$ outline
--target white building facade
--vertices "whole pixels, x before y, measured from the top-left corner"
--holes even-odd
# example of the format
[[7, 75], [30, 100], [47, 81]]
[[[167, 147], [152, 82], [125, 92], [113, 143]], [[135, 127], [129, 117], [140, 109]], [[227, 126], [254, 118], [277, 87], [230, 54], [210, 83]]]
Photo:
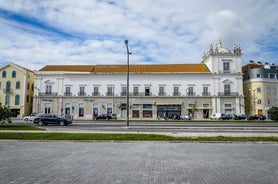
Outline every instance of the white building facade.
[[[210, 51], [203, 56], [203, 61], [199, 64], [176, 64], [154, 65], [130, 65], [129, 90], [129, 118], [137, 120], [158, 119], [167, 116], [175, 115], [194, 114], [194, 119], [204, 119], [209, 118], [211, 114], [218, 112], [240, 114], [244, 114], [244, 105], [243, 88], [241, 66], [241, 52], [239, 47], [235, 47], [232, 52], [222, 47], [221, 40], [215, 48], [211, 46]], [[69, 115], [76, 119], [91, 119], [95, 116], [101, 114], [117, 114], [118, 119], [126, 119], [127, 75], [127, 66], [123, 65], [55, 65], [48, 65], [35, 73], [35, 91], [33, 99], [33, 112], [46, 113], [53, 113], [61, 115]]]

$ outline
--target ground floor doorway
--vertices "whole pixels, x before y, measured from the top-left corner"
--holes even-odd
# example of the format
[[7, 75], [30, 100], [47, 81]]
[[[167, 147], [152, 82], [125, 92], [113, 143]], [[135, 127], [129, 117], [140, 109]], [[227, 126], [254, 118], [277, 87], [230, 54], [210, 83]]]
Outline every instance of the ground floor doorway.
[[20, 115], [20, 109], [11, 109], [12, 117], [18, 117], [16, 116]]

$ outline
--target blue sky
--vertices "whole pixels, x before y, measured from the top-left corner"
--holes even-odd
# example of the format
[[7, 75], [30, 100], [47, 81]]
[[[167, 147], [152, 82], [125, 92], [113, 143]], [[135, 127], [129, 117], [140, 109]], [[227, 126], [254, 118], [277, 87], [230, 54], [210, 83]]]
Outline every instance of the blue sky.
[[240, 1], [224, 0], [158, 0], [80, 0], [76, 1], [64, 0], [23, 0], [0, 0], [0, 65], [12, 62], [33, 70], [38, 70], [46, 65], [55, 64], [126, 64], [126, 51], [124, 40], [129, 39], [129, 48], [132, 52], [130, 59], [130, 64], [145, 64], [200, 63], [203, 53], [208, 51], [210, 44], [215, 45], [220, 37], [224, 46], [232, 51], [234, 44], [241, 44], [243, 64], [247, 64], [249, 60], [268, 62], [278, 64], [278, 1], [272, 0], [244, 0]]

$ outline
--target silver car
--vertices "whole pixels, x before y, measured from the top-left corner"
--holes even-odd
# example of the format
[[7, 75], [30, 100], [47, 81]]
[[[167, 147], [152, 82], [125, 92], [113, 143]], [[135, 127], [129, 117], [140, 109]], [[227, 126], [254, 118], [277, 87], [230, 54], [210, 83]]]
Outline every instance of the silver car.
[[36, 113], [32, 113], [28, 116], [26, 116], [22, 119], [25, 121], [33, 121], [36, 116], [37, 118], [38, 114]]

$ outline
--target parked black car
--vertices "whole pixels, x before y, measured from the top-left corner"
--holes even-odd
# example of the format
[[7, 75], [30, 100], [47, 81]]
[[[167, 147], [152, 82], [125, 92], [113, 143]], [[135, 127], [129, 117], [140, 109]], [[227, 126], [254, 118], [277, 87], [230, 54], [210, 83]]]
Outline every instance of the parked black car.
[[33, 123], [38, 124], [40, 126], [51, 124], [58, 124], [62, 126], [72, 124], [72, 120], [68, 118], [59, 116], [54, 114], [41, 114], [34, 118]]
[[253, 116], [248, 116], [248, 118], [246, 119], [251, 120], [265, 120], [266, 118], [266, 116], [264, 115], [251, 115]]
[[104, 120], [108, 120], [112, 119], [112, 116], [111, 116], [107, 114], [101, 114], [97, 116], [94, 116], [93, 119], [96, 120], [100, 120], [100, 119]]
[[180, 115], [172, 114], [168, 116], [168, 119], [176, 120], [180, 120], [181, 119]]
[[248, 118], [249, 117], [245, 114], [241, 114], [239, 115], [238, 116], [238, 120], [247, 120]]
[[226, 119], [229, 120], [238, 120], [239, 119], [237, 115], [235, 114], [226, 114]]

